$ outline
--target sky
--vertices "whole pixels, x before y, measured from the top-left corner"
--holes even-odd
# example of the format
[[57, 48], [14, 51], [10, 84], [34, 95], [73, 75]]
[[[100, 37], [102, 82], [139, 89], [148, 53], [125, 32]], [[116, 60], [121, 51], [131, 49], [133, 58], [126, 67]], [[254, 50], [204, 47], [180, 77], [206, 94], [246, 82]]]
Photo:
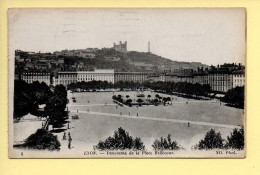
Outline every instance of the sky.
[[11, 54], [16, 49], [35, 52], [50, 52], [59, 51], [65, 49], [78, 49], [112, 47], [114, 42], [117, 43], [127, 41], [129, 51], [135, 51], [148, 52], [148, 42], [150, 41], [151, 52], [166, 58], [177, 61], [198, 62], [210, 65], [214, 65], [226, 63], [241, 63], [245, 64], [246, 50], [246, 19], [245, 9], [241, 8], [201, 8], [179, 9], [175, 8], [157, 9], [68, 9], [13, 9], [9, 10], [9, 46]]

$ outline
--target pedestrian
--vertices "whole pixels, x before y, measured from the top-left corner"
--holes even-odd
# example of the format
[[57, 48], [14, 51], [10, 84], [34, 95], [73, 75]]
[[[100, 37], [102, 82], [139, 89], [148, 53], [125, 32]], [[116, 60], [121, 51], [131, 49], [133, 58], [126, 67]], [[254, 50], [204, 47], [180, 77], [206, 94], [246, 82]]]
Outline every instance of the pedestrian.
[[77, 112], [78, 114], [78, 110], [77, 108]]
[[89, 99], [88, 102], [89, 104]]
[[116, 110], [118, 108], [117, 104], [116, 106]]
[[130, 113], [129, 111], [129, 115], [130, 117]]
[[120, 112], [120, 115], [122, 115], [122, 112]]
[[188, 127], [190, 127], [190, 123], [188, 121]]
[[68, 148], [71, 149], [71, 146], [72, 138], [70, 134], [70, 131], [68, 134], [68, 139], [69, 143], [68, 144]]
[[66, 140], [66, 132], [64, 132], [63, 139], [64, 140]]
[[138, 117], [138, 112], [137, 115]]
[[67, 129], [69, 129], [69, 123], [68, 121]]

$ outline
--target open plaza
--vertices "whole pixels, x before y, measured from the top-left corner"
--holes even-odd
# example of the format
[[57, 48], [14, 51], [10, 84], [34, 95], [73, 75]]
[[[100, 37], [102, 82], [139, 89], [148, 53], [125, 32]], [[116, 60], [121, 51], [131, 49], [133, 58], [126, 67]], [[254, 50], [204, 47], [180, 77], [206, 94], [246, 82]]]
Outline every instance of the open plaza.
[[[70, 126], [71, 128], [66, 132], [70, 132], [74, 142], [72, 144], [74, 148], [90, 149], [97, 144], [99, 140], [105, 140], [108, 136], [112, 136], [115, 130], [116, 130], [120, 127], [124, 128], [127, 132], [134, 137], [140, 137], [144, 143], [147, 149], [152, 149], [151, 145], [155, 139], [159, 139], [161, 136], [165, 137], [169, 134], [171, 134], [173, 140], [175, 140], [183, 147], [188, 150], [202, 139], [211, 128], [222, 134], [223, 138], [226, 138], [234, 128], [240, 128], [243, 123], [243, 110], [226, 106], [222, 103], [216, 100], [212, 100], [206, 101], [189, 99], [146, 91], [144, 93], [146, 98], [150, 94], [151, 98], [157, 94], [163, 97], [171, 97], [172, 101], [166, 105], [161, 105], [157, 106], [151, 105], [134, 106], [130, 107], [125, 105], [120, 106], [115, 103], [114, 104], [111, 96], [121, 94], [124, 99], [127, 95], [132, 99], [136, 98], [137, 92], [131, 91], [127, 92], [98, 92], [68, 93], [69, 102], [68, 107], [70, 114], [70, 118], [75, 114], [79, 116], [79, 120], [71, 120]], [[73, 96], [76, 100], [76, 102], [72, 101]]]
[[[197, 100], [184, 98], [172, 95], [168, 95], [150, 91], [141, 92], [146, 96], [142, 98], [147, 99], [149, 94], [151, 99], [156, 97], [156, 93], [162, 97], [170, 97], [172, 101], [165, 105], [161, 104], [157, 106], [153, 105], [138, 105], [130, 107], [126, 105], [121, 106], [113, 102], [112, 95], [121, 95], [123, 99], [127, 97], [136, 102], [139, 92], [133, 91], [103, 92], [74, 92], [68, 91], [68, 96], [69, 102], [67, 106], [69, 111], [69, 123], [62, 128], [51, 131], [55, 135], [57, 135], [61, 145], [60, 153], [82, 153], [87, 150], [93, 150], [93, 148], [100, 140], [104, 140], [110, 136], [113, 136], [115, 130], [121, 127], [127, 131], [132, 137], [140, 137], [143, 142], [147, 150], [152, 150], [152, 145], [155, 140], [166, 136], [171, 133], [171, 138], [188, 151], [203, 138], [210, 129], [214, 129], [222, 134], [222, 138], [226, 138], [234, 128], [239, 128], [243, 125], [244, 117], [244, 110], [226, 106], [217, 100]], [[19, 123], [14, 123], [15, 144], [21, 142], [41, 127], [42, 121], [22, 119]], [[71, 149], [68, 149], [68, 140], [63, 140], [64, 132], [70, 133], [72, 140], [71, 145]], [[76, 114], [80, 118], [72, 119]], [[49, 130], [52, 130], [50, 125]]]

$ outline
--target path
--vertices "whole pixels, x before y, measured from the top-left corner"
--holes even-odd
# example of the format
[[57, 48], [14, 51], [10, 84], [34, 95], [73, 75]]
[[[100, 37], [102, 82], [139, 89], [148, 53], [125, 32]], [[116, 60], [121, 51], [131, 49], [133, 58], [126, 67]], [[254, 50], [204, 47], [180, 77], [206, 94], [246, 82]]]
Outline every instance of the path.
[[[86, 111], [78, 111], [79, 114], [80, 113], [87, 113], [95, 115], [100, 115], [114, 117], [119, 117], [133, 119], [141, 119], [148, 120], [159, 121], [170, 122], [186, 124], [189, 122], [192, 125], [197, 125], [210, 126], [217, 127], [228, 128], [235, 129], [233, 128], [238, 128], [241, 126], [235, 125], [230, 125], [220, 124], [205, 122], [192, 121], [184, 120], [173, 119], [159, 118], [155, 118], [143, 116], [122, 115], [118, 114], [107, 113]], [[71, 110], [70, 112], [76, 113], [77, 111], [78, 110]]]
[[80, 105], [74, 104], [76, 105], [69, 104], [66, 106], [70, 107], [74, 107], [83, 106], [81, 107], [88, 106], [115, 106], [118, 104], [96, 104], [84, 105]]
[[[119, 104], [110, 103], [112, 104], [93, 104], [85, 105], [73, 104], [69, 104], [66, 106], [71, 107], [77, 107], [92, 106], [115, 106]], [[188, 103], [218, 103], [220, 102], [214, 101], [188, 101]], [[182, 102], [172, 102], [172, 104], [186, 104], [186, 101]]]

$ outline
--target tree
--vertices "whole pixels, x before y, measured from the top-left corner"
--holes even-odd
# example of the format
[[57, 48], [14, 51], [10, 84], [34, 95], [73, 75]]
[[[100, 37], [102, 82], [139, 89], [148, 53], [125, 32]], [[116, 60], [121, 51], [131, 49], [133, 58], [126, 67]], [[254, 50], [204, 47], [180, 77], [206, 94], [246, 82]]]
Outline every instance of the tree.
[[23, 93], [18, 93], [20, 94], [14, 94], [14, 109], [13, 116], [14, 118], [19, 120], [21, 117], [27, 114], [33, 110], [34, 106], [35, 106], [31, 100], [31, 98], [27, 95]]
[[69, 112], [65, 111], [67, 103], [68, 103], [67, 94], [66, 88], [62, 85], [57, 85], [56, 87], [55, 85], [54, 93], [52, 97], [48, 99], [48, 103], [47, 101], [44, 111], [46, 116], [49, 116], [50, 122], [55, 128], [58, 127], [62, 127], [66, 122], [67, 117], [68, 119], [68, 113]]
[[207, 132], [204, 139], [200, 140], [198, 144], [196, 146], [195, 144], [195, 149], [204, 150], [215, 149], [219, 149], [223, 148], [224, 144], [223, 143], [224, 140], [222, 139], [220, 131], [219, 133], [216, 133], [214, 129], [211, 129], [211, 130]]
[[244, 129], [243, 127], [240, 129], [235, 128], [233, 131], [230, 135], [230, 136], [227, 137], [227, 141], [226, 146], [228, 148], [241, 150], [244, 149]]
[[[171, 97], [167, 97], [167, 101], [171, 102], [170, 101], [171, 101]], [[171, 104], [172, 104], [173, 103], [171, 103]]]
[[154, 99], [153, 101], [154, 105], [158, 105], [159, 100], [158, 99]]
[[233, 89], [228, 90], [225, 95], [223, 99], [224, 102], [229, 103], [229, 104], [237, 107], [244, 108], [244, 86], [242, 87], [236, 87]]
[[133, 137], [129, 135], [129, 133], [124, 130], [124, 129], [120, 127], [119, 129], [115, 131], [113, 137], [109, 137], [104, 141], [99, 141], [99, 143], [93, 148], [100, 150], [138, 150], [144, 150], [145, 148], [144, 144], [143, 143], [140, 138], [137, 138], [133, 139]]
[[123, 103], [122, 95], [119, 94], [117, 97], [117, 100], [122, 103]]
[[54, 90], [54, 94], [63, 99], [64, 100], [64, 104], [66, 105], [68, 101], [67, 100], [67, 92], [65, 86], [61, 85], [56, 85], [58, 86], [55, 86]]
[[45, 115], [48, 116], [49, 116], [50, 122], [55, 128], [58, 127], [62, 127], [66, 122], [67, 117], [68, 119], [68, 114], [66, 110], [65, 112], [66, 105], [63, 99], [56, 95], [54, 95], [54, 96], [50, 98], [46, 104], [45, 109], [44, 107]]
[[168, 98], [170, 97], [163, 97], [162, 99], [164, 103], [165, 106], [166, 104], [166, 102], [171, 100]]
[[40, 90], [40, 86], [39, 82], [34, 82], [33, 84], [29, 84], [22, 80], [15, 80], [14, 83], [14, 109], [13, 116], [14, 118], [19, 120], [21, 117], [29, 113], [34, 113], [35, 115], [37, 108], [38, 110], [38, 105], [39, 101], [36, 97], [35, 92]]
[[50, 89], [45, 82], [39, 83], [35, 83], [35, 81], [32, 85], [34, 90], [34, 97], [33, 97], [37, 104], [45, 104], [50, 96], [52, 95], [52, 93]]
[[150, 99], [151, 97], [150, 93], [148, 96], [147, 94], [147, 98]]
[[60, 143], [57, 138], [57, 136], [55, 136], [51, 133], [49, 132], [44, 129], [38, 129], [35, 133], [31, 135], [26, 139], [24, 144], [23, 144], [19, 146], [31, 149], [45, 150], [45, 149], [53, 151], [54, 150], [59, 150], [60, 148]]
[[114, 100], [118, 99], [117, 98], [116, 95], [113, 95], [112, 98]]
[[182, 148], [177, 144], [177, 142], [176, 141], [172, 141], [171, 139], [171, 135], [169, 133], [167, 137], [168, 138], [163, 138], [162, 136], [160, 140], [158, 139], [156, 139], [153, 143], [152, 148], [153, 146], [154, 150], [178, 150]]
[[130, 105], [131, 105], [132, 101], [132, 99], [127, 99], [126, 103]]
[[137, 101], [139, 104], [140, 107], [142, 105], [140, 104], [144, 101], [143, 100], [139, 98]]

